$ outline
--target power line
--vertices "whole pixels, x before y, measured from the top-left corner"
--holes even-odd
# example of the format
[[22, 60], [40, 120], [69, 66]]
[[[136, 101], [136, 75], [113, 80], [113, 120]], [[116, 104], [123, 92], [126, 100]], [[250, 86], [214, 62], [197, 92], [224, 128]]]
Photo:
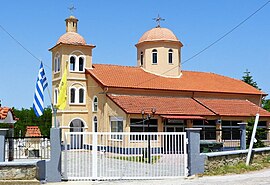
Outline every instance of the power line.
[[[234, 31], [248, 20], [261, 10], [269, 3], [270, 3], [270, 0], [267, 1], [267, 2], [260, 7], [254, 12], [238, 24], [232, 28], [232, 29], [227, 32], [222, 36], [215, 41], [213, 42], [209, 45], [205, 47], [205, 48], [198, 52], [194, 55], [186, 60], [182, 62], [182, 65], [193, 59], [211, 47], [216, 44], [227, 36]], [[158, 77], [156, 76], [154, 77], [137, 84], [137, 86], [149, 81], [153, 80], [154, 79]], [[179, 66], [176, 66], [172, 68], [160, 74], [163, 75], [178, 67]]]
[[[27, 52], [34, 58], [38, 61], [41, 62], [43, 62], [37, 57], [29, 50], [22, 44], [13, 36], [1, 25], [0, 24], [0, 28], [7, 34], [19, 45]], [[44, 66], [48, 67], [50, 70], [50, 67], [48, 65], [44, 64]]]
[[268, 1], [259, 8], [245, 19], [238, 24], [222, 36], [220, 38], [213, 42], [209, 45], [191, 57], [184, 61], [183, 62], [182, 64], [186, 63], [199, 55], [217, 43], [227, 36], [243, 24], [252, 17], [258, 12], [262, 9], [269, 3], [270, 3], [270, 0]]

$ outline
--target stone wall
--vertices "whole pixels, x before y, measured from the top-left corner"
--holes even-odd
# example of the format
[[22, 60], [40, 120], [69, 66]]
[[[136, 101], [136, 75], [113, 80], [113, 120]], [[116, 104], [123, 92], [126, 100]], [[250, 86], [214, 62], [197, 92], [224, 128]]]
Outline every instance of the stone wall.
[[[204, 153], [200, 155], [203, 155], [205, 158], [205, 172], [212, 171], [218, 168], [229, 165], [235, 165], [241, 162], [246, 162], [246, 158], [247, 156], [248, 150], [237, 150], [235, 151], [218, 152], [208, 153]], [[258, 148], [253, 150], [252, 155], [252, 161], [259, 161], [263, 159], [268, 156], [270, 157], [270, 147], [267, 147], [263, 148]]]
[[0, 165], [0, 172], [1, 170], [0, 176], [0, 180], [45, 180], [45, 161], [36, 161], [34, 162], [1, 162]]

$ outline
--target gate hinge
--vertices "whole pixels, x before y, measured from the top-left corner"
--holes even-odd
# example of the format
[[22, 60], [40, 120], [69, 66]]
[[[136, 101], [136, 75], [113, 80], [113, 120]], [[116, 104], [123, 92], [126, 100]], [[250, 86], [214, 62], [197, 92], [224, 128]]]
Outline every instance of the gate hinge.
[[187, 137], [186, 140], [186, 144], [189, 144], [189, 141]]

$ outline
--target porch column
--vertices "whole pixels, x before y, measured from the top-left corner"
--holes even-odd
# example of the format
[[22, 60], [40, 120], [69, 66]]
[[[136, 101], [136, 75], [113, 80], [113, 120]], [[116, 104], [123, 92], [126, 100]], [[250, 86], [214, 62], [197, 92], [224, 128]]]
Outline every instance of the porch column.
[[267, 134], [267, 141], [270, 141], [270, 122], [269, 120], [266, 124]]
[[221, 120], [217, 120], [216, 123], [216, 141], [218, 142], [222, 142], [222, 125]]
[[187, 128], [192, 128], [193, 126], [193, 120], [187, 120]]
[[243, 123], [245, 122], [241, 123], [238, 123], [238, 124], [240, 127], [240, 149], [242, 150], [246, 150], [246, 127], [247, 123]]

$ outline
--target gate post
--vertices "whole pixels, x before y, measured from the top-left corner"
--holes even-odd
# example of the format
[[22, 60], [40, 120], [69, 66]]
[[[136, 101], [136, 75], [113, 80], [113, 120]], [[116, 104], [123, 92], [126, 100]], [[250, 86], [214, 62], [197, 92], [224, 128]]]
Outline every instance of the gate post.
[[188, 143], [187, 149], [188, 157], [188, 176], [197, 175], [195, 174], [203, 173], [204, 171], [204, 156], [201, 156], [200, 153], [200, 134], [201, 128], [186, 128]]
[[59, 128], [51, 128], [50, 133], [50, 145], [51, 149], [50, 154], [50, 160], [46, 162], [46, 171], [47, 181], [50, 182], [60, 182], [62, 178], [61, 173], [61, 129]]
[[238, 123], [238, 124], [240, 127], [240, 149], [242, 150], [246, 150], [246, 127], [247, 123], [243, 123], [245, 122], [241, 123]]
[[0, 129], [0, 147], [1, 145], [0, 150], [0, 162], [4, 162], [5, 160], [5, 150], [6, 149], [5, 145], [6, 147], [5, 142], [5, 137], [7, 133], [8, 129]]

